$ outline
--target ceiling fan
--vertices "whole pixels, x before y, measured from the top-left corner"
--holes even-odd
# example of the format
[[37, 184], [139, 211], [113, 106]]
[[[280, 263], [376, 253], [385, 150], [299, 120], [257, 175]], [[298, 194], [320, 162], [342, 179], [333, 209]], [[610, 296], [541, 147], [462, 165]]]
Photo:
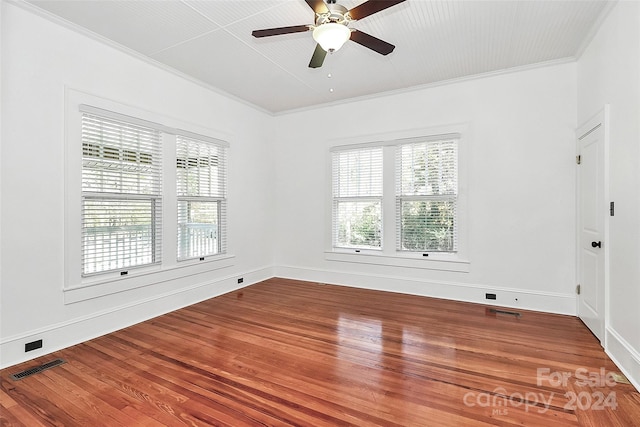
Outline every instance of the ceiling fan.
[[387, 55], [393, 51], [395, 46], [361, 31], [356, 29], [352, 29], [348, 27], [351, 22], [362, 19], [373, 14], [405, 1], [406, 0], [369, 0], [349, 10], [343, 6], [336, 3], [336, 0], [310, 0], [305, 0], [315, 13], [315, 24], [300, 25], [257, 30], [252, 31], [252, 35], [257, 38], [301, 32], [313, 30], [313, 37], [317, 44], [309, 64], [309, 68], [317, 68], [322, 66], [327, 53], [337, 51], [349, 39], [365, 47], [375, 51], [383, 55]]

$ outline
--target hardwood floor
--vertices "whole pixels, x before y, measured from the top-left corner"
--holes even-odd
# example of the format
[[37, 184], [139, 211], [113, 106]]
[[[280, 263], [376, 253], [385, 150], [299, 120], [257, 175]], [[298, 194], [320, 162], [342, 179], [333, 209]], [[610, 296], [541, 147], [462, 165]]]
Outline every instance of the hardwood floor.
[[[356, 425], [361, 426], [629, 426], [640, 425], [640, 394], [629, 384], [612, 384], [607, 373], [618, 371], [592, 335], [577, 318], [523, 311], [520, 316], [489, 312], [485, 306], [465, 303], [281, 279], [272, 279], [192, 306], [0, 372], [0, 424], [24, 426], [187, 426], [208, 425], [250, 426], [273, 425], [328, 426]], [[56, 358], [64, 358], [67, 363], [14, 382], [8, 375]]]

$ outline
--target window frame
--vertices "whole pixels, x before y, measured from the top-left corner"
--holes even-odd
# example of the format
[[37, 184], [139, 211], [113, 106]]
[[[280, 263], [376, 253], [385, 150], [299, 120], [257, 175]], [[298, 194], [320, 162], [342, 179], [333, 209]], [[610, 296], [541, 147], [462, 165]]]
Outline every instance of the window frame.
[[[113, 100], [66, 87], [65, 92], [64, 145], [64, 240], [62, 244], [64, 251], [64, 283], [63, 287], [64, 303], [68, 304], [148, 286], [160, 286], [167, 281], [230, 267], [234, 265], [235, 256], [228, 252], [207, 256], [204, 261], [199, 258], [177, 263], [177, 243], [176, 153], [175, 136], [179, 134], [191, 138], [202, 138], [224, 144], [228, 154], [232, 135], [132, 106]], [[120, 118], [140, 124], [151, 124], [161, 128], [161, 148], [163, 160], [161, 171], [162, 203], [161, 207], [162, 237], [162, 263], [126, 269], [127, 273], [123, 275], [120, 269], [83, 277], [81, 264], [82, 254], [81, 248], [82, 170], [82, 140], [81, 136], [82, 114], [80, 110], [83, 105], [95, 113], [106, 112]]]
[[[227, 177], [228, 152], [227, 145], [222, 141], [203, 140], [202, 138], [189, 137], [182, 135], [178, 135], [175, 142], [176, 152], [176, 166], [181, 159], [178, 154], [179, 144], [184, 143], [207, 144], [215, 148], [218, 152], [218, 166], [217, 170], [218, 178], [218, 193], [214, 195], [202, 195], [198, 190], [198, 194], [182, 194], [179, 187], [180, 179], [176, 178], [176, 203], [178, 224], [178, 228], [176, 244], [176, 258], [178, 262], [182, 262], [197, 259], [201, 261], [208, 257], [223, 255], [226, 253], [227, 215], [226, 216], [227, 204], [227, 189], [228, 175]], [[216, 229], [217, 236], [216, 241], [216, 251], [212, 253], [199, 254], [191, 256], [181, 256], [181, 248], [179, 240], [180, 234], [180, 202], [189, 204], [196, 203], [214, 204], [218, 223]], [[186, 169], [191, 156], [183, 162]], [[177, 172], [178, 167], [176, 167], [176, 176]]]
[[[82, 221], [82, 235], [81, 239], [82, 251], [82, 277], [98, 276], [114, 272], [147, 267], [162, 263], [162, 241], [163, 231], [161, 226], [162, 212], [162, 160], [161, 134], [159, 130], [106, 116], [86, 109], [82, 104], [80, 110], [82, 126], [81, 137], [82, 141], [82, 178], [83, 186], [81, 199]], [[149, 204], [148, 212], [150, 223], [150, 259], [146, 262], [107, 268], [96, 271], [88, 271], [87, 250], [87, 217], [91, 210], [91, 202], [109, 202], [115, 205], [117, 201], [130, 212], [134, 205], [144, 202]], [[126, 161], [124, 151], [131, 154], [136, 147], [130, 147], [127, 151], [121, 145], [131, 143], [132, 138], [113, 137], [109, 139], [93, 140], [91, 131], [103, 133], [105, 128], [113, 135], [114, 130], [120, 135], [145, 133], [152, 136], [150, 145], [146, 147], [149, 151], [146, 157], [149, 171], [145, 177], [151, 179], [150, 188], [144, 190], [140, 188], [140, 176], [126, 176], [126, 169], [131, 167]], [[120, 177], [116, 186], [122, 191], [116, 191], [112, 188], [104, 188], [115, 175]], [[124, 262], [125, 259], [117, 255], [106, 261], [111, 264]], [[105, 170], [119, 172], [119, 174], [104, 177]], [[142, 158], [142, 152], [135, 152], [137, 161]], [[99, 184], [98, 188], [93, 188], [84, 182]], [[137, 191], [131, 191], [130, 185], [135, 183]], [[117, 234], [117, 230], [111, 227], [109, 234]], [[93, 256], [95, 266], [98, 257]], [[110, 236], [109, 247], [114, 239]], [[91, 152], [103, 155], [92, 156]], [[96, 163], [90, 167], [86, 163]], [[85, 128], [88, 135], [85, 140]], [[141, 162], [136, 162], [139, 168]]]
[[[333, 173], [339, 155], [352, 153], [361, 149], [353, 149], [335, 150], [331, 152], [332, 172], [332, 243], [334, 248], [340, 249], [362, 251], [360, 250], [381, 251], [384, 244], [384, 237], [382, 232], [384, 219], [383, 210], [383, 196], [384, 192], [382, 187], [384, 182], [383, 160], [384, 154], [380, 146], [380, 166], [379, 170], [369, 172], [380, 174], [380, 194], [375, 194], [375, 191], [369, 191], [362, 195], [356, 194], [340, 195], [341, 173]], [[336, 222], [338, 220], [341, 204], [352, 203], [368, 203], [379, 203], [381, 220], [380, 229], [380, 246], [354, 245], [345, 244], [341, 246], [338, 241], [339, 229]], [[379, 147], [365, 147], [360, 150], [368, 149], [372, 151]], [[346, 191], [352, 191], [355, 189], [350, 189]], [[368, 158], [372, 159], [371, 154]], [[361, 191], [357, 190], [358, 194]]]
[[[395, 156], [394, 174], [395, 180], [396, 218], [396, 251], [403, 253], [418, 253], [424, 256], [433, 256], [433, 254], [453, 254], [458, 252], [458, 221], [459, 221], [457, 209], [458, 201], [458, 180], [459, 172], [458, 163], [459, 157], [458, 153], [460, 137], [459, 133], [450, 135], [434, 136], [413, 139], [405, 142], [401, 141], [394, 146]], [[447, 192], [435, 194], [415, 194], [405, 193], [403, 188], [402, 151], [405, 147], [414, 147], [420, 145], [424, 145], [427, 150], [430, 145], [441, 145], [447, 143], [454, 143], [455, 157], [452, 164], [455, 168], [455, 187], [452, 192]], [[452, 246], [452, 250], [421, 250], [403, 249], [404, 244], [403, 221], [403, 202], [448, 202], [452, 203], [455, 217], [453, 227]], [[426, 163], [427, 171], [430, 164]]]
[[[467, 157], [468, 147], [472, 138], [469, 125], [464, 123], [376, 134], [342, 138], [328, 141], [327, 148], [327, 203], [329, 207], [325, 225], [326, 232], [325, 247], [325, 260], [339, 262], [446, 271], [469, 273], [470, 267], [467, 231], [469, 210], [467, 199], [468, 190], [467, 169]], [[399, 238], [396, 219], [398, 214], [397, 210], [396, 177], [396, 150], [400, 145], [423, 141], [434, 141], [453, 137], [457, 137], [458, 169], [458, 188], [456, 214], [457, 226], [457, 252], [429, 252], [425, 257], [424, 252], [398, 251], [396, 242]], [[383, 245], [381, 250], [364, 249], [360, 250], [338, 248], [333, 245], [332, 151], [372, 147], [383, 146]]]

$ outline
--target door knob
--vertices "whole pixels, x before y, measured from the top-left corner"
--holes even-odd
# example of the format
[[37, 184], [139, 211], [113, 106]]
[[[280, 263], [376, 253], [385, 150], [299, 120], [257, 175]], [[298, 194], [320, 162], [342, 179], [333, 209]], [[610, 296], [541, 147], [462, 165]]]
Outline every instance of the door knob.
[[596, 241], [592, 241], [591, 244], [592, 247], [594, 248], [599, 247], [597, 248], [601, 248], [601, 241], [595, 242]]

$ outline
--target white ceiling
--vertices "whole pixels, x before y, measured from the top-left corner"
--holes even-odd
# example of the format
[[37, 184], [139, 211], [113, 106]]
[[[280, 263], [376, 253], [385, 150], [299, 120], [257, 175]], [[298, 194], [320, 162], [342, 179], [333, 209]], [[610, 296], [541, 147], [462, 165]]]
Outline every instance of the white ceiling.
[[[535, 1], [443, 1], [409, 0], [349, 25], [396, 45], [396, 50], [387, 56], [382, 56], [351, 41], [334, 54], [328, 54], [322, 68], [310, 69], [308, 64], [315, 47], [311, 32], [307, 32], [257, 39], [251, 36], [251, 30], [313, 23], [314, 13], [303, 0], [83, 0], [29, 0], [32, 4], [77, 25], [188, 75], [210, 86], [274, 113], [491, 72], [576, 57], [608, 8], [605, 0]], [[338, 0], [349, 10], [364, 0]]]

